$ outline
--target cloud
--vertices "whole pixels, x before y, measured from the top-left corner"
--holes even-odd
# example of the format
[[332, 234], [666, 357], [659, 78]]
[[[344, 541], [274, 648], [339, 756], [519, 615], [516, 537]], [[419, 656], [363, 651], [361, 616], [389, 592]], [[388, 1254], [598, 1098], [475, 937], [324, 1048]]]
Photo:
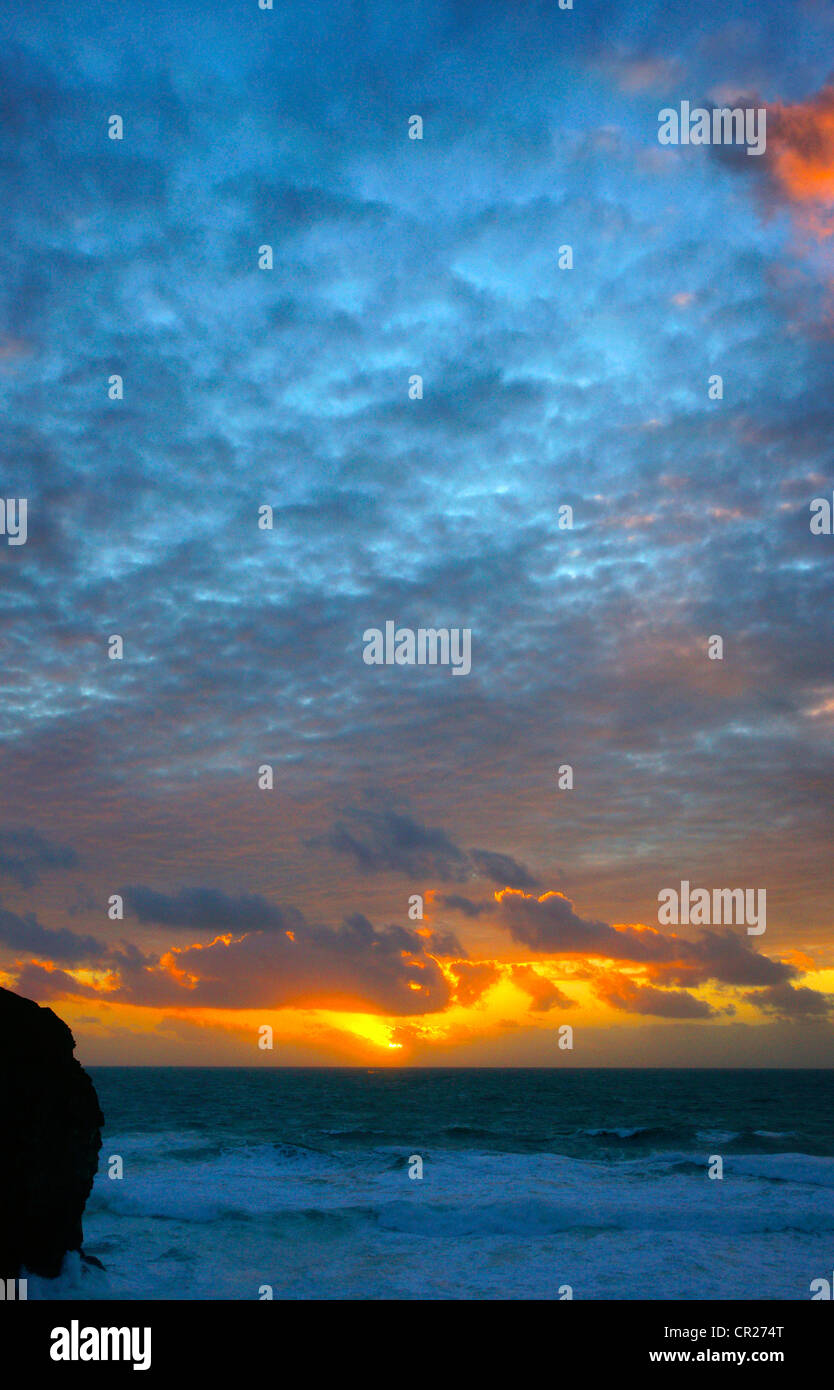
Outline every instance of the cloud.
[[49, 969], [42, 965], [30, 961], [18, 974], [15, 985], [16, 991], [43, 1003], [52, 1000], [75, 997], [80, 997], [101, 1000], [101, 991], [76, 979], [70, 974], [61, 969]]
[[798, 987], [785, 982], [762, 990], [749, 992], [745, 996], [746, 1000], [767, 1013], [775, 1015], [781, 1019], [814, 1019], [827, 1018], [834, 1008], [834, 996], [820, 992], [808, 987]]
[[281, 907], [249, 894], [235, 899], [212, 889], [193, 888], [168, 896], [140, 886], [129, 889], [130, 901], [146, 921], [215, 935], [209, 942], [174, 947], [160, 956], [127, 942], [109, 952], [106, 964], [118, 974], [118, 987], [107, 995], [108, 999], [154, 1006], [175, 1004], [235, 1009], [304, 1006], [338, 1009], [356, 1009], [395, 1014], [419, 1014], [444, 1008], [452, 992], [433, 954], [458, 954], [461, 946], [450, 932], [414, 931], [394, 924], [377, 929], [362, 913], [353, 913], [337, 928], [311, 923], [298, 909]]
[[674, 962], [651, 964], [650, 973], [655, 983], [693, 987], [711, 980], [737, 986], [748, 985], [774, 985], [794, 977], [799, 973], [795, 965], [764, 955], [754, 948], [749, 938], [727, 930], [700, 929], [699, 936], [692, 940], [678, 940], [677, 945], [677, 958]]
[[16, 881], [23, 887], [30, 887], [39, 881], [42, 870], [55, 868], [64, 869], [76, 866], [79, 862], [76, 852], [71, 848], [51, 842], [30, 827], [16, 829], [0, 828], [0, 873]]
[[[50, 931], [0, 908], [0, 940], [68, 964], [93, 960], [111, 973], [103, 992], [109, 999], [154, 1006], [181, 1005], [236, 1009], [304, 1006], [410, 1015], [440, 1011], [452, 1001], [452, 991], [435, 958], [450, 958], [456, 1002], [470, 1007], [505, 974], [529, 996], [533, 1012], [572, 1007], [575, 1003], [531, 964], [469, 960], [453, 932], [391, 925], [376, 929], [364, 914], [354, 912], [337, 928], [311, 923], [299, 909], [280, 905], [258, 895], [230, 896], [214, 888], [190, 887], [169, 895], [137, 884], [124, 890], [126, 903], [141, 922], [201, 934], [210, 940], [174, 947], [160, 955], [127, 941], [111, 948], [64, 930]], [[598, 996], [617, 1010], [667, 1017], [698, 1018], [714, 1016], [717, 1011], [677, 986], [694, 987], [713, 980], [732, 986], [764, 986], [745, 997], [762, 1009], [786, 1017], [823, 1015], [832, 1001], [813, 990], [793, 988], [787, 981], [799, 973], [797, 966], [758, 954], [744, 938], [727, 931], [702, 930], [694, 940], [666, 935], [651, 927], [611, 925], [581, 918], [564, 894], [551, 892], [538, 897], [520, 890], [502, 889], [490, 905], [448, 895], [465, 913], [491, 906], [496, 919], [520, 943], [554, 957], [579, 956], [642, 964], [650, 980], [639, 985], [617, 971], [591, 975]], [[19, 988], [29, 985], [39, 997], [59, 997], [63, 992], [101, 998], [101, 991], [74, 981], [68, 974], [29, 963], [20, 976]]]
[[476, 1002], [501, 978], [502, 972], [501, 966], [493, 962], [455, 962], [451, 968], [456, 980], [455, 1002], [465, 1006], [470, 1006]]
[[725, 930], [700, 929], [696, 937], [665, 935], [652, 926], [611, 926], [607, 923], [579, 918], [572, 902], [561, 893], [546, 893], [540, 897], [518, 892], [503, 892], [499, 896], [498, 919], [508, 929], [513, 938], [538, 951], [554, 955], [591, 955], [611, 960], [644, 964], [655, 985], [694, 987], [712, 980], [731, 985], [776, 985], [799, 975], [796, 965], [766, 956], [755, 949], [747, 937]]
[[23, 917], [0, 906], [0, 944], [17, 951], [69, 964], [100, 961], [107, 955], [107, 948], [94, 937], [77, 934], [66, 928], [50, 929], [40, 925], [33, 913]]
[[517, 889], [532, 889], [539, 886], [539, 881], [525, 866], [508, 855], [480, 849], [470, 849], [469, 856], [478, 876], [489, 879], [493, 883]]
[[478, 848], [466, 850], [457, 845], [443, 829], [423, 825], [407, 815], [388, 810], [378, 811], [358, 810], [353, 813], [353, 824], [349, 827], [339, 821], [324, 839], [316, 842], [353, 857], [361, 871], [372, 873], [390, 871], [414, 877], [430, 876], [442, 882], [457, 882], [475, 878], [484, 878], [494, 883], [524, 889], [538, 886], [538, 881], [527, 867], [506, 854]]
[[514, 983], [530, 996], [532, 1011], [539, 1012], [546, 1012], [557, 1006], [562, 1009], [574, 1007], [576, 1002], [565, 994], [533, 966], [522, 964], [517, 964], [510, 967], [509, 972]]
[[451, 911], [456, 911], [469, 918], [476, 918], [485, 913], [494, 912], [496, 903], [491, 899], [477, 902], [459, 894], [438, 894], [435, 899], [438, 905]]
[[431, 954], [436, 957], [466, 959], [468, 955], [466, 950], [454, 932], [443, 929], [430, 929], [422, 928], [418, 933], [428, 944]]
[[142, 885], [124, 887], [122, 891], [125, 905], [141, 922], [201, 932], [287, 931], [303, 924], [303, 917], [297, 909], [280, 907], [261, 896], [248, 894], [231, 896], [212, 888], [198, 887], [183, 889], [174, 895], [161, 893]]
[[682, 80], [683, 70], [679, 60], [647, 51], [636, 50], [630, 52], [622, 51], [611, 56], [607, 55], [601, 59], [600, 65], [604, 71], [608, 72], [623, 92], [631, 94], [649, 91], [663, 92]]
[[351, 828], [339, 821], [321, 842], [337, 852], [352, 856], [360, 870], [370, 873], [390, 871], [415, 877], [430, 876], [441, 881], [458, 881], [468, 877], [467, 856], [442, 829], [424, 827], [408, 816], [389, 811], [355, 811]]
[[655, 989], [651, 986], [638, 984], [615, 971], [598, 978], [595, 984], [595, 991], [600, 999], [616, 1010], [643, 1015], [681, 1019], [711, 1018], [716, 1016], [717, 1011], [706, 1001], [700, 1000], [684, 991]]
[[500, 893], [497, 914], [498, 921], [508, 929], [513, 939], [535, 950], [555, 955], [596, 955], [612, 959], [636, 961], [673, 960], [679, 953], [679, 945], [652, 928], [625, 927], [616, 929], [601, 921], [583, 919], [578, 916], [570, 899], [558, 892], [549, 892], [539, 897], [513, 890]]
[[803, 227], [820, 240], [828, 239], [834, 232], [834, 85], [827, 85], [807, 100], [793, 103], [770, 103], [767, 108], [767, 146], [765, 164], [774, 198], [790, 207]]

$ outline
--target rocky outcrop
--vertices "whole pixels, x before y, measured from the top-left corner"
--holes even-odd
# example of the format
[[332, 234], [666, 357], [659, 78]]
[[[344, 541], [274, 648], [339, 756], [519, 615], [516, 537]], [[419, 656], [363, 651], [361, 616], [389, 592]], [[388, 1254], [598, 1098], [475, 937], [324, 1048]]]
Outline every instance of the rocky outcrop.
[[82, 1216], [97, 1168], [103, 1118], [92, 1081], [74, 1056], [75, 1041], [69, 1028], [49, 1009], [0, 987], [0, 1278], [18, 1278], [21, 1268], [50, 1278], [58, 1275], [66, 1251], [81, 1249]]

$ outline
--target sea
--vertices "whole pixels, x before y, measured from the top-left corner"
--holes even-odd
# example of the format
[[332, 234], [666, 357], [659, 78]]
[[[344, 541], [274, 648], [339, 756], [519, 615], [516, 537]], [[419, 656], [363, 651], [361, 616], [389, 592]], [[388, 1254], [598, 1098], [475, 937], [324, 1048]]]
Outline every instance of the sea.
[[90, 1068], [106, 1120], [99, 1169], [84, 1218], [84, 1248], [103, 1268], [70, 1254], [57, 1281], [29, 1276], [29, 1298], [207, 1300], [693, 1299], [809, 1299], [814, 1279], [831, 1279], [834, 1262], [834, 1070], [780, 1070], [117, 1068]]

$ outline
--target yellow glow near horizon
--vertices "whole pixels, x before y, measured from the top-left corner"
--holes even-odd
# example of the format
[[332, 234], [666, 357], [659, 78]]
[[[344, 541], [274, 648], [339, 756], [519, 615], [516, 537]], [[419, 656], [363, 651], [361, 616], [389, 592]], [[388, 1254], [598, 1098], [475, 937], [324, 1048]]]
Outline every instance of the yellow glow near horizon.
[[392, 1021], [375, 1015], [356, 1013], [344, 1013], [327, 1010], [316, 1010], [314, 1015], [329, 1026], [385, 1049], [399, 1049], [403, 1044], [393, 1041], [392, 1035], [395, 1025]]
[[[504, 961], [496, 959], [437, 962], [453, 990], [460, 988], [464, 1002], [453, 1001], [437, 1012], [389, 1015], [311, 1005], [240, 1010], [202, 1007], [186, 1003], [176, 1007], [143, 1007], [113, 998], [116, 978], [107, 971], [79, 968], [60, 972], [59, 978], [69, 975], [96, 995], [42, 997], [75, 1032], [81, 1057], [93, 1063], [200, 1064], [214, 1058], [222, 1064], [337, 1065], [405, 1066], [453, 1060], [456, 1049], [467, 1050], [480, 1043], [491, 1045], [494, 1058], [506, 1037], [509, 1050], [523, 1031], [539, 1037], [544, 1055], [550, 1045], [548, 1036], [565, 1023], [591, 1029], [668, 1029], [679, 1025], [675, 1016], [649, 1015], [607, 1004], [597, 994], [603, 976], [610, 972], [614, 997], [618, 994], [617, 976], [630, 985], [652, 987], [651, 968], [593, 957]], [[766, 1027], [776, 1021], [775, 1014], [758, 1008], [754, 992], [711, 983], [688, 992], [712, 1005], [716, 1011], [712, 1018], [694, 1021], [694, 1026], [709, 1029], [739, 1026]], [[797, 957], [796, 964], [804, 971], [795, 986], [834, 995], [834, 968], [812, 970], [810, 957]], [[538, 1010], [524, 983], [535, 983], [525, 972], [532, 970], [545, 987], [538, 997], [547, 1001], [547, 982], [572, 1002]], [[258, 1050], [259, 1029], [266, 1023], [273, 1029], [274, 1049]], [[0, 971], [2, 985], [15, 989], [13, 976]], [[478, 996], [478, 978], [488, 983]]]

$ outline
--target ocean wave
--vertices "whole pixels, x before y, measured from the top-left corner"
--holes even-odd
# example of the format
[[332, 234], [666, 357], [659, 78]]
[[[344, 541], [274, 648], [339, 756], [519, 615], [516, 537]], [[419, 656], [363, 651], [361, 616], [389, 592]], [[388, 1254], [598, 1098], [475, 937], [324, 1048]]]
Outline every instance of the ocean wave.
[[383, 1139], [389, 1136], [386, 1130], [362, 1128], [327, 1128], [319, 1132], [328, 1137], [338, 1138], [349, 1140], [371, 1141], [375, 1139]]
[[520, 1136], [504, 1131], [498, 1131], [481, 1127], [455, 1124], [445, 1127], [442, 1132], [447, 1136], [456, 1139], [477, 1139], [496, 1140], [501, 1142], [510, 1143], [520, 1138], [526, 1142], [527, 1136]]
[[694, 1132], [691, 1126], [646, 1126], [611, 1128], [589, 1128], [580, 1130], [579, 1134], [594, 1138], [616, 1139], [621, 1142], [648, 1143], [672, 1143], [684, 1141], [693, 1137]]
[[834, 1188], [834, 1159], [800, 1153], [780, 1153], [755, 1155], [733, 1155], [725, 1162], [725, 1172], [728, 1165], [731, 1172], [771, 1182], [794, 1183], [823, 1188]]
[[[326, 1153], [297, 1146], [269, 1144], [232, 1149], [218, 1157], [161, 1159], [153, 1168], [138, 1168], [120, 1181], [98, 1174], [88, 1208], [91, 1214], [118, 1218], [149, 1217], [203, 1224], [224, 1220], [356, 1209], [386, 1221], [406, 1203], [408, 1210], [460, 1211], [454, 1223], [508, 1221], [512, 1230], [519, 1228], [521, 1204], [506, 1201], [507, 1190], [529, 1192], [533, 1224], [553, 1229], [590, 1226], [617, 1227], [624, 1221], [654, 1229], [663, 1212], [677, 1210], [679, 1221], [702, 1221], [711, 1211], [721, 1225], [729, 1219], [725, 1193], [750, 1206], [743, 1219], [757, 1229], [771, 1229], [771, 1219], [802, 1229], [804, 1201], [815, 1224], [834, 1217], [834, 1206], [826, 1191], [834, 1188], [834, 1160], [801, 1154], [725, 1154], [723, 1183], [705, 1182], [707, 1155], [685, 1147], [661, 1153], [640, 1154], [614, 1162], [550, 1154], [498, 1154], [473, 1150], [423, 1150], [423, 1179], [410, 1177], [411, 1148], [384, 1146], [358, 1154]], [[777, 1210], [762, 1194], [764, 1185], [785, 1189]], [[667, 1190], [673, 1194], [673, 1206], [665, 1207]]]

